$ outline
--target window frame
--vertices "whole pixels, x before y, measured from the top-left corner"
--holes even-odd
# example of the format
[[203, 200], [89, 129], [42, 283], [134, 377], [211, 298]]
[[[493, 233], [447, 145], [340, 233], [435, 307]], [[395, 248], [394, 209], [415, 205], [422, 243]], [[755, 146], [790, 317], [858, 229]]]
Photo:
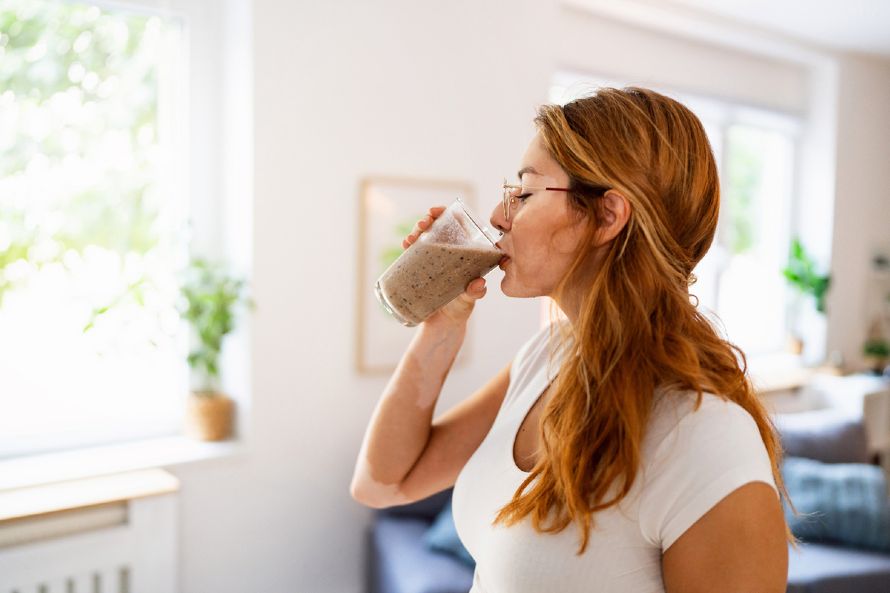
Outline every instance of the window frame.
[[[248, 4], [232, 0], [217, 3], [206, 0], [87, 0], [88, 4], [107, 10], [148, 14], [178, 21], [181, 29], [183, 63], [171, 88], [176, 92], [176, 109], [166, 115], [166, 127], [176, 135], [176, 168], [165, 185], [181, 188], [178, 192], [187, 206], [189, 224], [188, 251], [193, 255], [227, 262], [236, 276], [249, 277], [252, 266], [253, 169], [252, 162], [252, 7]], [[251, 373], [249, 351], [250, 320], [247, 315], [227, 338], [222, 358], [221, 388], [236, 401], [239, 413], [236, 417], [234, 432], [235, 442], [244, 440], [249, 426]], [[176, 395], [180, 402], [178, 414], [150, 431], [76, 443], [44, 443], [5, 455], [5, 459], [42, 459], [78, 450], [112, 449], [157, 441], [167, 450], [170, 442], [187, 442], [181, 437], [187, 391]], [[159, 113], [159, 133], [162, 125]]]

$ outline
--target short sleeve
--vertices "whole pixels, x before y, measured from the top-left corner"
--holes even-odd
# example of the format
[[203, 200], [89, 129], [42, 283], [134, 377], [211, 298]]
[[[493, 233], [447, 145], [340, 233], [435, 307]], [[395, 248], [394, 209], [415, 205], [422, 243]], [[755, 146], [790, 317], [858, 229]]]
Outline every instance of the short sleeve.
[[665, 551], [688, 529], [720, 501], [738, 488], [750, 482], [765, 482], [776, 490], [770, 459], [754, 418], [742, 406], [705, 393], [701, 406], [682, 417], [657, 447], [652, 458], [645, 462], [643, 475], [644, 483], [640, 500], [640, 530], [649, 542]]

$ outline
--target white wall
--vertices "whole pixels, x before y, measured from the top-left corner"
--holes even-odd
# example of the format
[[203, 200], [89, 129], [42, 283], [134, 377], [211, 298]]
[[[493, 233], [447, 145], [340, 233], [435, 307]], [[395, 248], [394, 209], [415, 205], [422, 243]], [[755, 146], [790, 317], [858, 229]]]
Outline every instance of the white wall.
[[[252, 392], [248, 455], [179, 469], [182, 486], [181, 580], [183, 593], [360, 592], [364, 531], [372, 512], [352, 502], [347, 489], [365, 425], [387, 378], [357, 376], [352, 367], [356, 300], [354, 244], [359, 178], [371, 174], [464, 179], [475, 185], [478, 203], [496, 206], [500, 179], [514, 170], [530, 136], [535, 105], [544, 102], [552, 71], [570, 65], [620, 76], [622, 65], [633, 65], [635, 78], [702, 86], [725, 96], [764, 94], [763, 80], [771, 80], [781, 104], [800, 99], [800, 70], [772, 61], [634, 30], [603, 43], [579, 27], [586, 21], [605, 35], [620, 26], [558, 8], [554, 1], [524, 0], [505, 5], [495, 0], [461, 1], [433, 5], [400, 0], [294, 3], [254, 0], [254, 162], [253, 293], [258, 306], [252, 325]], [[890, 93], [886, 67], [856, 60], [845, 63], [842, 128], [846, 128], [837, 185], [855, 187], [855, 206], [837, 218], [835, 265], [854, 271], [867, 241], [880, 236], [886, 226], [887, 174], [880, 156], [890, 139], [887, 114], [881, 111]], [[499, 271], [489, 278], [489, 296], [477, 306], [472, 364], [452, 372], [437, 410], [455, 404], [508, 361], [539, 321], [536, 301], [507, 300], [498, 292]], [[832, 308], [848, 311], [843, 325], [831, 331], [831, 342], [854, 348], [858, 292], [838, 290]], [[678, 66], [690, 58], [709, 65], [701, 71]], [[723, 62], [735, 75], [715, 78]], [[838, 283], [856, 285], [855, 275]]]
[[583, 9], [566, 5], [560, 8], [559, 28], [553, 32], [552, 60], [561, 68], [603, 75], [633, 84], [680, 90], [692, 94], [730, 99], [735, 102], [763, 107], [779, 111], [801, 114], [806, 110], [808, 91], [808, 70], [801, 64], [718, 46], [701, 40], [682, 37], [670, 32], [647, 28], [621, 20], [613, 15], [602, 16]]
[[[366, 424], [387, 377], [360, 377], [353, 372], [356, 278], [355, 245], [359, 178], [372, 174], [469, 180], [475, 186], [480, 212], [497, 205], [501, 180], [515, 170], [531, 133], [534, 105], [545, 100], [549, 75], [545, 53], [522, 50], [519, 37], [506, 34], [505, 26], [530, 31], [547, 19], [537, 2], [516, 3], [505, 13], [497, 2], [455, 2], [434, 10], [408, 2], [287, 4], [271, 1], [254, 3], [255, 186], [253, 294], [258, 306], [253, 320], [253, 393], [248, 457], [177, 470], [183, 484], [182, 581], [185, 593], [360, 591], [363, 533], [371, 512], [350, 499], [349, 481]], [[507, 301], [497, 289], [500, 271], [494, 270], [489, 296], [477, 306], [472, 363], [451, 373], [438, 409], [451, 406], [508, 362], [518, 346], [538, 325], [536, 301]]]
[[830, 310], [828, 339], [830, 347], [840, 350], [851, 363], [863, 364], [861, 353], [869, 322], [867, 309], [875, 304], [870, 302], [865, 280], [870, 272], [870, 260], [878, 249], [890, 255], [890, 130], [890, 61], [863, 57], [847, 56], [840, 63], [836, 190], [837, 196], [834, 220], [833, 278], [828, 306]]

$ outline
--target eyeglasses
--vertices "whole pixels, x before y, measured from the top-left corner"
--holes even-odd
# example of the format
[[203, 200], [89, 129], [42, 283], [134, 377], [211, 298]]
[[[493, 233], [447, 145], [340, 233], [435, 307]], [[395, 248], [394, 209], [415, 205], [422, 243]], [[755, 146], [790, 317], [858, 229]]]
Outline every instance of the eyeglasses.
[[[505, 220], [509, 220], [510, 216], [511, 205], [515, 204], [517, 197], [527, 197], [528, 191], [561, 191], [568, 192], [572, 190], [568, 188], [550, 187], [535, 187], [522, 185], [510, 184], [504, 178], [503, 189], [503, 208]], [[520, 192], [518, 196], [515, 194], [516, 190]]]
[[[558, 191], [569, 192], [574, 190], [569, 188], [551, 187], [536, 187], [523, 185], [509, 184], [505, 178], [503, 185], [503, 209], [505, 219], [509, 221], [511, 206], [515, 203], [517, 198], [521, 198], [528, 197], [529, 191]], [[612, 188], [605, 186], [591, 186], [585, 186], [587, 190], [592, 190], [601, 195], [603, 195]], [[516, 195], [516, 191], [520, 192]]]

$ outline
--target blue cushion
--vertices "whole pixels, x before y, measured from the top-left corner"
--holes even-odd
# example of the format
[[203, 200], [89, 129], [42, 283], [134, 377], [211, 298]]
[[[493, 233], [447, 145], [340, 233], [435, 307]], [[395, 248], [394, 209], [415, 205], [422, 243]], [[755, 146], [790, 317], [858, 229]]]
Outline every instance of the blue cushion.
[[423, 537], [430, 525], [430, 521], [409, 517], [394, 517], [381, 514], [375, 518], [371, 534], [372, 590], [376, 593], [466, 593], [472, 586], [474, 570], [452, 556], [432, 551], [423, 543]]
[[463, 545], [457, 533], [453, 518], [451, 501], [449, 500], [435, 519], [433, 523], [424, 535], [424, 542], [430, 549], [452, 555], [471, 567], [475, 567], [475, 561]]
[[886, 479], [880, 467], [866, 464], [827, 464], [809, 459], [789, 457], [783, 461], [782, 473], [789, 496], [800, 516], [794, 516], [786, 504], [785, 514], [793, 533], [802, 540], [809, 542], [836, 542], [841, 544], [875, 550], [890, 551], [890, 504], [888, 500]]

